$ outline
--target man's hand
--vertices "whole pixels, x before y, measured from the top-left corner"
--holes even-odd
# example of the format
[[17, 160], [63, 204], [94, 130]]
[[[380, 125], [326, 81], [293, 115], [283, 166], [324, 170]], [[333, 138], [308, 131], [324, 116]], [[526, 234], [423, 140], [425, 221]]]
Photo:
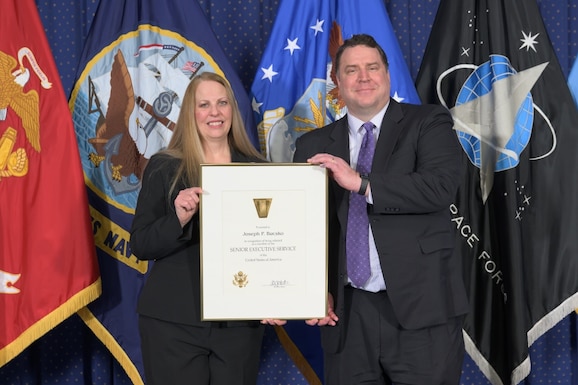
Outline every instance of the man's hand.
[[334, 311], [334, 301], [332, 295], [328, 292], [328, 307], [327, 316], [323, 318], [319, 319], [312, 319], [304, 321], [309, 325], [312, 326], [318, 325], [316, 326], [335, 326], [338, 320], [338, 318]]
[[320, 153], [315, 155], [307, 160], [308, 163], [317, 164], [328, 169], [333, 179], [343, 188], [349, 191], [356, 192], [359, 190], [361, 183], [361, 178], [358, 172], [352, 168], [346, 161], [338, 157], [336, 157], [330, 154]]

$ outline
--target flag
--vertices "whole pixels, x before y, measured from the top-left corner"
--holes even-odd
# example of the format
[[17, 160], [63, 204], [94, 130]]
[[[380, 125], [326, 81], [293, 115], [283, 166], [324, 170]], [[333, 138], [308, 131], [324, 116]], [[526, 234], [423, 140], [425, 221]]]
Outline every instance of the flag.
[[354, 34], [365, 33], [372, 35], [387, 53], [390, 67], [392, 95], [396, 100], [418, 104], [419, 99], [384, 4], [382, 0], [364, 1], [362, 8], [356, 0], [333, 0], [314, 2], [306, 0], [290, 1], [286, 0], [281, 3], [278, 10], [278, 17], [275, 22], [251, 89], [253, 110], [258, 127], [261, 148], [269, 160], [277, 162], [290, 162], [294, 151], [294, 141], [303, 133], [325, 125], [344, 115], [346, 111], [336, 86], [331, 64], [337, 49], [343, 41]]
[[575, 60], [575, 61], [569, 74], [568, 79], [568, 85], [573, 96], [574, 100], [578, 106], [578, 60]]
[[[304, 133], [323, 126], [341, 117], [347, 112], [336, 86], [332, 64], [336, 51], [343, 41], [355, 34], [364, 33], [372, 35], [383, 48], [388, 56], [392, 96], [397, 100], [416, 104], [420, 101], [385, 7], [383, 0], [365, 0], [362, 8], [356, 0], [333, 0], [321, 1], [299, 0], [286, 0], [280, 3], [274, 24], [251, 89], [252, 106], [258, 127], [261, 150], [272, 162], [292, 162], [295, 140]], [[317, 384], [323, 376], [322, 356], [317, 328], [308, 326], [302, 321], [291, 321], [283, 328], [275, 327], [276, 338], [265, 339], [282, 345], [287, 354], [295, 362], [293, 378], [305, 378], [308, 383]], [[269, 366], [265, 362], [261, 374], [268, 375], [266, 370]]]
[[463, 255], [464, 269], [472, 306], [464, 325], [466, 350], [492, 384], [517, 384], [529, 375], [531, 367], [528, 351], [533, 342], [573, 311], [578, 304], [578, 205], [578, 161], [576, 148], [578, 144], [578, 113], [534, 0], [441, 0], [416, 83], [422, 101], [447, 106], [454, 117], [454, 129], [465, 154], [468, 170], [455, 202], [450, 208], [452, 220], [459, 232], [457, 251]]
[[244, 117], [249, 136], [258, 147], [258, 140], [247, 95], [227, 59], [197, 1], [177, 0], [163, 1], [141, 0], [101, 0], [95, 14], [80, 61], [79, 70], [69, 103], [72, 112], [85, 175], [99, 264], [102, 272], [103, 295], [83, 313], [82, 317], [122, 366], [134, 384], [143, 384], [143, 370], [136, 310], [137, 299], [149, 269], [148, 262], [139, 260], [131, 251], [129, 233], [140, 187], [143, 169], [152, 155], [167, 146], [179, 113], [181, 102], [188, 83], [197, 74], [207, 71], [220, 73], [230, 82]]
[[5, 364], [57, 325], [98, 297], [101, 291], [100, 281], [81, 165], [71, 117], [57, 70], [34, 0], [10, 0], [3, 2], [0, 17], [0, 29], [3, 37], [0, 41], [0, 316], [0, 367]]

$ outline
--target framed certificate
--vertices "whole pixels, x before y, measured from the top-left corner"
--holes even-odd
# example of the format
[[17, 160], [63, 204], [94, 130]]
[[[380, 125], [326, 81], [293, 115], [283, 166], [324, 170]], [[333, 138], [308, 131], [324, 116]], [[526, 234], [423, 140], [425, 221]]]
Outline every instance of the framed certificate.
[[326, 169], [316, 165], [284, 163], [235, 163], [223, 165], [201, 165], [201, 185], [203, 189], [200, 204], [201, 248], [201, 304], [203, 320], [228, 320], [301, 319], [321, 318], [326, 315], [327, 293], [327, 195], [328, 181]]

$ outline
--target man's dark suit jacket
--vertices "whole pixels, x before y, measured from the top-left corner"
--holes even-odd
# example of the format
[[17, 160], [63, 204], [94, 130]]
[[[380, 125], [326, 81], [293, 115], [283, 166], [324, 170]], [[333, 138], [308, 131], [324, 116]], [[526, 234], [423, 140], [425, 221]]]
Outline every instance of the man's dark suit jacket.
[[[171, 322], [197, 326], [207, 326], [211, 323], [201, 321], [200, 298], [200, 243], [199, 220], [197, 215], [182, 229], [174, 209], [174, 200], [180, 190], [190, 186], [178, 185], [172, 195], [168, 195], [170, 184], [181, 161], [163, 154], [155, 154], [150, 159], [145, 169], [131, 231], [131, 251], [141, 260], [155, 260], [152, 268], [138, 300], [137, 309], [139, 314], [154, 318]], [[262, 162], [261, 160], [249, 158], [233, 151], [232, 162]], [[259, 326], [259, 321], [238, 321], [222, 323], [230, 326]]]
[[[376, 244], [389, 298], [399, 322], [405, 329], [416, 329], [444, 323], [451, 317], [466, 314], [468, 306], [462, 274], [461, 256], [454, 252], [456, 230], [450, 219], [449, 205], [453, 202], [463, 177], [464, 166], [458, 141], [452, 129], [453, 121], [448, 111], [442, 106], [401, 104], [391, 100], [383, 120], [369, 177], [373, 202], [368, 208], [370, 224]], [[326, 352], [335, 353], [341, 349], [347, 326], [349, 305], [344, 290], [347, 280], [345, 245], [349, 193], [331, 179], [329, 191], [329, 290], [335, 300], [335, 312], [340, 317], [336, 327], [322, 327], [322, 342]], [[293, 162], [303, 163], [316, 153], [328, 153], [349, 161], [349, 145], [347, 117], [298, 137]]]

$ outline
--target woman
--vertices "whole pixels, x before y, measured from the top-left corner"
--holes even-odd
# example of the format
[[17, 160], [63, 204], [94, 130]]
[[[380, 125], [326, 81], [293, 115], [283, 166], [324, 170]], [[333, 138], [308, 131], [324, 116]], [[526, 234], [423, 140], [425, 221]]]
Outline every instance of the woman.
[[186, 89], [178, 121], [167, 149], [152, 156], [145, 170], [131, 232], [131, 248], [138, 259], [155, 261], [138, 301], [139, 324], [146, 381], [147, 385], [210, 384], [256, 384], [260, 350], [264, 329], [258, 321], [242, 322], [212, 322], [200, 321], [200, 269], [199, 196], [202, 192], [199, 181], [200, 163], [263, 162], [263, 157], [256, 151], [248, 138], [231, 87], [223, 77], [213, 73], [205, 72], [195, 77]]

